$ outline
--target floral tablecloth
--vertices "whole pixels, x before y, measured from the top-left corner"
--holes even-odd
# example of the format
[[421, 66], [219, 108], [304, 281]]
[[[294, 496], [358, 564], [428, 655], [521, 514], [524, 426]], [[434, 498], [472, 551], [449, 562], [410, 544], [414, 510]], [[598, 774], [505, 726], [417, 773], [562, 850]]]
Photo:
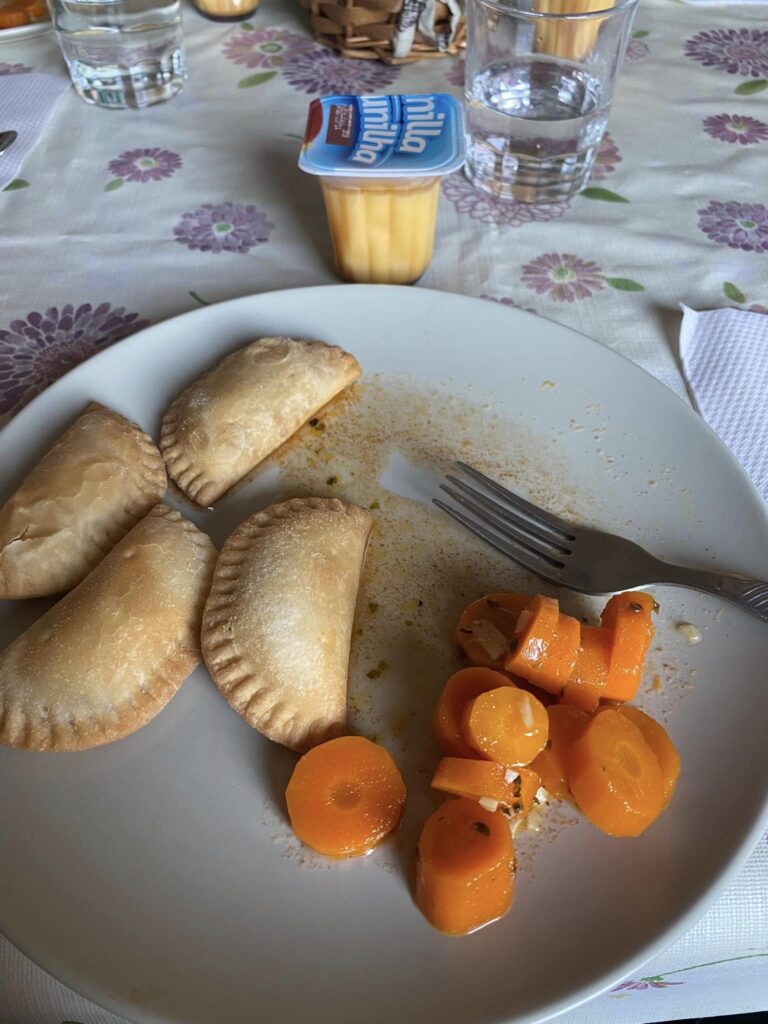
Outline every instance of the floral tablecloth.
[[[335, 281], [319, 192], [295, 167], [309, 97], [330, 92], [449, 90], [459, 94], [464, 70], [460, 58], [399, 68], [342, 59], [313, 43], [295, 1], [267, 0], [249, 24], [212, 25], [187, 8], [184, 20], [191, 80], [181, 96], [145, 112], [109, 112], [85, 106], [73, 93], [64, 97], [40, 142], [0, 198], [0, 423], [77, 362], [147, 325], [193, 307], [259, 291]], [[677, 357], [680, 302], [699, 309], [730, 305], [768, 313], [768, 33], [766, 7], [687, 7], [672, 0], [641, 0], [611, 120], [589, 188], [572, 202], [545, 206], [506, 205], [475, 192], [459, 174], [444, 181], [434, 263], [420, 285], [517, 305], [569, 325], [628, 356], [686, 397]], [[697, 927], [635, 977], [562, 1019], [570, 1024], [627, 1024], [729, 1012], [768, 1010], [768, 841], [764, 839], [740, 877]], [[91, 1024], [113, 1024], [119, 1019], [64, 989], [0, 938], [0, 1024], [57, 1024], [66, 1019]], [[65, 75], [52, 33], [0, 46], [0, 80], [39, 69]]]

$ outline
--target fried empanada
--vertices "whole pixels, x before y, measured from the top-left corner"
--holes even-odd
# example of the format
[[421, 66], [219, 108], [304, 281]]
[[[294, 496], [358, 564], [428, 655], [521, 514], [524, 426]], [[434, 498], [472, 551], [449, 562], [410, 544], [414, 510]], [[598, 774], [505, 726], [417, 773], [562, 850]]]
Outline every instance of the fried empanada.
[[57, 440], [0, 510], [0, 598], [29, 598], [59, 593], [75, 587], [123, 536], [163, 497], [167, 484], [164, 462], [152, 439], [135, 424], [102, 405], [93, 403]]
[[249, 724], [269, 738], [300, 752], [345, 731], [347, 679], [356, 596], [373, 517], [365, 510], [334, 499], [305, 498], [274, 505], [246, 519], [227, 540], [219, 557], [203, 618], [202, 651], [208, 670], [227, 701]]
[[247, 475], [340, 392], [360, 377], [362, 371], [356, 359], [339, 347], [316, 341], [274, 337], [259, 339], [229, 355], [175, 398], [164, 416], [159, 446], [171, 477], [188, 497], [201, 506], [210, 506]]
[[0, 743], [33, 750], [81, 750], [118, 740], [148, 723], [163, 708], [200, 660], [199, 637], [201, 616], [217, 555], [209, 538], [177, 512], [160, 503], [138, 523], [75, 589], [65, 596], [0, 654]]

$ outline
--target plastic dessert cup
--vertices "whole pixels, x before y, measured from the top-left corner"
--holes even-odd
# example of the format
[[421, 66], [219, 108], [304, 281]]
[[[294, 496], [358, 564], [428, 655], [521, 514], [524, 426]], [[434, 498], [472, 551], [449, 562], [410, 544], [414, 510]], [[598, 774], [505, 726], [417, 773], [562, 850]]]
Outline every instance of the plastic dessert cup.
[[333, 96], [312, 102], [299, 165], [303, 170], [320, 177], [337, 269], [343, 280], [361, 283], [409, 284], [418, 280], [431, 263], [441, 178], [461, 167], [465, 156], [461, 108], [453, 98], [440, 93], [402, 96]]

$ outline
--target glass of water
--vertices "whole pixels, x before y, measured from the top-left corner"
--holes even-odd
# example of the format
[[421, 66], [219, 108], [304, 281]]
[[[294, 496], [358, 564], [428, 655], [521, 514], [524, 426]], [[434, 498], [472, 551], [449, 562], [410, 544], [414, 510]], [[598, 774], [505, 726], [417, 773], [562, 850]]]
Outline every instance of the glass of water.
[[582, 189], [587, 181], [606, 126], [616, 82], [638, 0], [619, 0], [611, 7], [608, 0], [467, 0], [468, 34], [465, 79], [467, 154], [466, 172], [475, 187], [502, 200], [541, 203], [562, 201]]
[[48, 0], [55, 29], [76, 91], [86, 102], [109, 108], [142, 108], [169, 99], [181, 90], [186, 78], [186, 66], [179, 0]]

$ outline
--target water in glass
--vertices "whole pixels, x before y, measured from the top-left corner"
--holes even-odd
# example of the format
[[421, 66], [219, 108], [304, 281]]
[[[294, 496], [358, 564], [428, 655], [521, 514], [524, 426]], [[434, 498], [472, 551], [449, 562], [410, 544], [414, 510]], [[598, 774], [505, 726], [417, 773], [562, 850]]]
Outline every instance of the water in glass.
[[468, 28], [465, 91], [468, 155], [465, 172], [476, 187], [504, 201], [557, 202], [569, 199], [587, 183], [608, 119], [616, 81], [638, 0], [466, 0]]
[[61, 47], [76, 91], [87, 102], [110, 108], [142, 108], [171, 98], [182, 88], [186, 77], [186, 67], [179, 0], [49, 0]]
[[603, 100], [601, 82], [578, 64], [560, 59], [536, 55], [526, 58], [496, 61], [480, 69], [466, 85], [466, 105], [468, 137], [468, 172], [475, 185], [500, 197], [532, 201], [566, 199], [581, 187], [591, 170], [608, 117], [609, 103]]

